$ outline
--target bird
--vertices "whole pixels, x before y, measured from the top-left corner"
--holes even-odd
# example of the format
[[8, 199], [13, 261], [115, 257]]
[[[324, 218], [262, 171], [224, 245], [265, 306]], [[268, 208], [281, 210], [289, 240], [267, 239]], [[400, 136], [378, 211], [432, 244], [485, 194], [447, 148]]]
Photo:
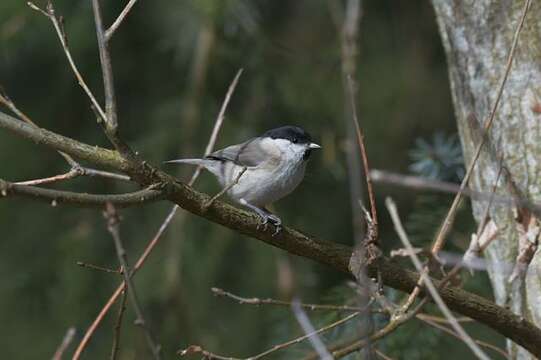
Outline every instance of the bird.
[[303, 180], [307, 162], [313, 150], [322, 147], [313, 142], [309, 133], [300, 127], [288, 125], [269, 130], [258, 136], [239, 144], [232, 145], [216, 151], [202, 158], [178, 159], [164, 162], [199, 165], [214, 175], [229, 197], [234, 201], [256, 213], [265, 227], [270, 223], [276, 227], [273, 236], [279, 233], [282, 228], [282, 220], [267, 209], [269, 205], [281, 199], [292, 192]]

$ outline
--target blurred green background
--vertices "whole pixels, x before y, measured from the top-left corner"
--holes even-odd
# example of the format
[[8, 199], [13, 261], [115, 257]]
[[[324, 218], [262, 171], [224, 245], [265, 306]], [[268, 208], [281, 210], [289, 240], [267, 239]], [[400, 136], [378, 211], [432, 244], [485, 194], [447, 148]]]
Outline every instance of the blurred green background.
[[[190, 157], [202, 154], [228, 86], [239, 68], [245, 69], [229, 107], [217, 147], [241, 141], [274, 127], [292, 123], [306, 128], [323, 147], [310, 161], [305, 181], [292, 195], [275, 205], [285, 223], [325, 239], [351, 245], [353, 241], [348, 184], [339, 34], [334, 26], [327, 1], [244, 0], [139, 1], [112, 41], [112, 54], [122, 135], [145, 159], [154, 164], [177, 157]], [[196, 342], [221, 355], [249, 356], [302, 333], [289, 309], [242, 305], [211, 295], [212, 285], [246, 296], [286, 298], [295, 294], [306, 302], [342, 303], [356, 298], [344, 275], [307, 260], [300, 259], [181, 211], [135, 280], [145, 313], [168, 359], [179, 349]], [[22, 199], [1, 199], [0, 210], [0, 354], [5, 359], [50, 359], [68, 327], [77, 327], [76, 340], [69, 349], [68, 355], [120, 280], [118, 276], [78, 267], [76, 261], [116, 268], [117, 262], [112, 240], [106, 230], [101, 211], [61, 206], [57, 207]], [[442, 141], [457, 150], [456, 128], [448, 85], [446, 62], [429, 2], [363, 1], [357, 79], [359, 83], [358, 108], [372, 167], [405, 173], [411, 170], [444, 180], [457, 181], [456, 169], [439, 169]], [[74, 79], [50, 22], [19, 0], [0, 1], [0, 85], [20, 107], [41, 126], [91, 144], [109, 146], [86, 99]], [[97, 96], [102, 99], [101, 75], [90, 0], [55, 1], [55, 8], [64, 18], [70, 47], [82, 73]], [[379, 343], [379, 348], [391, 357], [414, 359], [472, 357], [462, 344], [414, 320]], [[66, 171], [66, 165], [56, 153], [0, 131], [0, 178], [15, 181], [51, 176]], [[376, 189], [379, 206], [387, 194], [395, 198], [416, 246], [428, 244], [450, 200], [447, 196], [419, 193], [378, 185]], [[157, 230], [172, 204], [161, 203], [122, 211], [121, 233], [132, 264]], [[121, 340], [121, 359], [149, 359], [141, 331], [132, 325], [133, 313], [128, 309]], [[96, 332], [83, 359], [106, 359], [110, 352], [116, 307]], [[53, 187], [95, 193], [130, 191], [135, 187], [109, 180], [80, 178]], [[465, 249], [473, 225], [468, 207], [463, 207], [449, 250]], [[383, 250], [399, 248], [383, 205], [379, 207]], [[487, 276], [479, 273], [467, 281], [467, 288], [491, 297]], [[103, 1], [105, 22], [110, 24], [122, 8], [124, 1]], [[329, 342], [347, 339], [356, 329], [355, 322], [322, 337]], [[195, 188], [213, 194], [219, 190], [213, 178], [205, 172]], [[482, 326], [467, 325], [475, 335], [499, 344], [503, 340]], [[307, 344], [274, 354], [274, 358], [297, 358], [310, 349]], [[341, 314], [308, 313], [315, 326], [334, 320]], [[186, 181], [193, 167], [162, 167]], [[388, 291], [395, 300], [400, 294]]]

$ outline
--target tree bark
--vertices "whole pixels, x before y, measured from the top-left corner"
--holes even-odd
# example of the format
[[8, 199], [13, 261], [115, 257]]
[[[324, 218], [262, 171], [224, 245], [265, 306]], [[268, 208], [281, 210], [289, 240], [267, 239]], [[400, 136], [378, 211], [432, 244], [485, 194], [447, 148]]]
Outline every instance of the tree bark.
[[[524, 1], [488, 0], [432, 0], [448, 63], [450, 81], [456, 116], [466, 162], [470, 163], [480, 139], [477, 130], [482, 128], [496, 100], [499, 84], [504, 74], [508, 55], [512, 45], [513, 36], [521, 17]], [[499, 169], [499, 157], [503, 155], [504, 176], [500, 181], [497, 192], [510, 194], [510, 189], [518, 190], [519, 195], [537, 204], [541, 201], [541, 3], [534, 1], [528, 12], [519, 40], [514, 60], [493, 125], [488, 134], [487, 146], [483, 149], [469, 184], [478, 191], [489, 192], [495, 183]], [[500, 305], [509, 307], [517, 314], [541, 327], [541, 255], [536, 252], [522, 279], [517, 283], [509, 281], [519, 252], [519, 231], [515, 211], [508, 206], [494, 205], [489, 212], [498, 229], [498, 236], [487, 249], [485, 255], [496, 301]], [[534, 358], [528, 352], [509, 341], [508, 348], [513, 358], [526, 359]], [[487, 203], [474, 201], [473, 210], [476, 220], [480, 221]]]
[[[206, 205], [210, 197], [195, 190], [145, 162], [125, 160], [119, 152], [88, 145], [33, 125], [27, 124], [0, 111], [0, 128], [41, 145], [65, 152], [81, 161], [87, 161], [97, 166], [106, 167], [129, 174], [131, 178], [142, 186], [153, 185], [164, 192], [167, 199], [191, 213], [245, 235], [299, 256], [310, 259], [351, 275], [358, 274], [360, 266], [365, 266], [369, 277], [375, 277], [377, 268], [381, 273], [383, 284], [410, 293], [419, 281], [419, 274], [408, 270], [388, 258], [380, 257], [377, 262], [367, 263], [353, 253], [353, 249], [335, 242], [320, 240], [285, 226], [279, 235], [273, 236], [273, 229], [266, 231], [260, 231], [260, 222], [257, 216], [217, 200], [209, 208]], [[445, 287], [440, 290], [440, 294], [450, 309], [485, 324], [499, 333], [524, 347], [533, 354], [541, 358], [541, 329], [523, 318], [487, 299], [454, 287]], [[0, 196], [10, 196], [9, 188], [0, 185]], [[434, 279], [435, 286], [440, 287], [440, 282]]]

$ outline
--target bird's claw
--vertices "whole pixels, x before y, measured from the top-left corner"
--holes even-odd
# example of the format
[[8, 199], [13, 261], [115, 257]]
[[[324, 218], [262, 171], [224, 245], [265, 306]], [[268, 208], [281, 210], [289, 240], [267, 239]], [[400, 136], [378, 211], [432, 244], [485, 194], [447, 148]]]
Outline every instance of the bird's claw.
[[273, 237], [280, 233], [282, 229], [282, 225], [281, 227], [282, 222], [280, 218], [273, 214], [269, 214], [267, 217], [266, 221], [268, 224], [269, 220], [275, 226], [275, 230], [272, 235]]
[[264, 232], [268, 229], [268, 224], [271, 223], [275, 226], [275, 230], [272, 235], [273, 237], [280, 233], [282, 229], [282, 225], [281, 227], [282, 222], [280, 218], [273, 214], [269, 214], [261, 217], [262, 220], [257, 226], [258, 231], [262, 226]]

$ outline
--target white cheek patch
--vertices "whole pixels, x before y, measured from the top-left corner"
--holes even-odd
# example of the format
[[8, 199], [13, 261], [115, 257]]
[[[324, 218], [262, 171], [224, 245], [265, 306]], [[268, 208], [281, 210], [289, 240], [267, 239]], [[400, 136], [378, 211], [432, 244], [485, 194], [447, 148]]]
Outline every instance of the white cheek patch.
[[287, 157], [286, 158], [294, 159], [302, 156], [306, 149], [306, 144], [297, 144], [285, 139], [272, 139], [273, 144], [278, 148], [282, 155]]
[[282, 151], [287, 151], [290, 147], [290, 145], [294, 145], [289, 140], [283, 139], [271, 139], [272, 143]]

